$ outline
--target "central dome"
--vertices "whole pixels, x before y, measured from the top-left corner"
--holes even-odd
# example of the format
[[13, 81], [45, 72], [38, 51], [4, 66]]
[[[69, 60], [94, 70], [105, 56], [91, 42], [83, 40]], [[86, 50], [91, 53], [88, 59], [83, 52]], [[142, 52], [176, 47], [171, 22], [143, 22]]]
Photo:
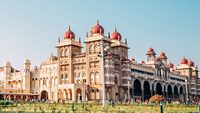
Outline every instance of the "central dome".
[[70, 26], [69, 27], [68, 32], [67, 30], [64, 34], [64, 39], [75, 39], [75, 35], [74, 32], [71, 31]]
[[97, 20], [97, 24], [92, 28], [92, 34], [104, 34], [104, 28], [100, 25], [98, 21]]
[[118, 32], [117, 31], [115, 27], [115, 33], [114, 31], [111, 35], [111, 39], [113, 40], [117, 40], [121, 41], [122, 37], [120, 33]]

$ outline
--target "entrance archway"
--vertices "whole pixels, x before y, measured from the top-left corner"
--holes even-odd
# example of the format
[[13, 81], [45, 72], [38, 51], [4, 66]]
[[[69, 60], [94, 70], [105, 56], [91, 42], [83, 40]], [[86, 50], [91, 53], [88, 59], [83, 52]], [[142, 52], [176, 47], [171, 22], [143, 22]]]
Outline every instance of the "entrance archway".
[[0, 98], [0, 100], [4, 100], [4, 97], [1, 93]]
[[61, 89], [59, 89], [58, 92], [58, 102], [62, 102], [63, 100], [63, 93]]
[[168, 85], [167, 91], [169, 100], [171, 98], [172, 100], [173, 96], [172, 89], [171, 85]]
[[16, 95], [16, 100], [19, 100], [17, 101], [21, 100], [21, 96], [20, 95]]
[[177, 99], [179, 97], [178, 90], [177, 86], [174, 86], [174, 98]]
[[14, 95], [10, 95], [10, 99], [13, 100], [14, 100]]
[[44, 90], [41, 92], [41, 100], [43, 101], [47, 101], [48, 99], [48, 92]]
[[78, 101], [82, 101], [82, 97], [81, 90], [79, 87], [76, 91], [76, 100]]
[[149, 99], [151, 96], [150, 85], [148, 81], [145, 81], [143, 86], [144, 94], [144, 100]]
[[136, 99], [139, 98], [141, 99], [142, 95], [141, 84], [139, 80], [137, 78], [134, 82], [133, 86], [134, 92], [134, 96]]
[[156, 86], [156, 94], [163, 95], [162, 92], [162, 87], [160, 83], [157, 83]]

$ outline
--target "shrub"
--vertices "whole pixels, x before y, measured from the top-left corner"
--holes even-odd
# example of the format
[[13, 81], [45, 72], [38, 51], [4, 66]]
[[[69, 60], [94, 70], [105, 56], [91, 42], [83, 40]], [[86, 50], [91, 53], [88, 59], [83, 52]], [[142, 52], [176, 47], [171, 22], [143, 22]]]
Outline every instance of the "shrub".
[[164, 101], [164, 97], [161, 96], [163, 95], [159, 95], [157, 94], [153, 96], [148, 100], [154, 103], [157, 103], [161, 101]]

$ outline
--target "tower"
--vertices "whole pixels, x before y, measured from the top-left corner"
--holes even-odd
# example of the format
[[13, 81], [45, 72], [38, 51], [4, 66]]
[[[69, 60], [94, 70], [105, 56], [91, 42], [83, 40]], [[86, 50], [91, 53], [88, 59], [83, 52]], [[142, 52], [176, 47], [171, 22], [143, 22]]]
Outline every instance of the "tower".
[[[115, 100], [119, 100], [130, 99], [130, 92], [129, 87], [131, 87], [130, 74], [129, 67], [128, 50], [129, 49], [128, 46], [126, 38], [124, 43], [123, 41], [122, 43], [122, 37], [120, 33], [118, 32], [116, 28], [115, 29], [113, 33], [112, 33], [110, 37], [111, 39], [111, 45], [113, 53], [114, 70], [116, 71], [113, 71], [115, 82], [114, 87], [116, 88], [113, 88], [114, 92], [112, 93], [117, 94], [117, 98], [114, 94]], [[129, 79], [126, 79], [127, 78]]]
[[30, 66], [31, 64], [29, 59], [25, 59], [23, 63], [23, 67], [22, 76], [23, 80], [22, 78], [22, 88], [24, 91], [24, 93], [30, 93], [30, 87], [31, 83], [30, 80], [31, 82], [31, 77]]
[[62, 41], [58, 40], [58, 44], [56, 46], [57, 50], [58, 66], [58, 84], [61, 84], [74, 83], [73, 61], [74, 56], [75, 56], [80, 53], [81, 53], [81, 47], [82, 49], [81, 42], [75, 40], [75, 35], [73, 31], [71, 29], [69, 25], [68, 32], [67, 30], [64, 34], [64, 40]]
[[8, 76], [11, 74], [11, 67], [12, 69], [11, 64], [8, 60], [8, 62], [6, 62], [6, 64], [4, 68], [5, 75]]

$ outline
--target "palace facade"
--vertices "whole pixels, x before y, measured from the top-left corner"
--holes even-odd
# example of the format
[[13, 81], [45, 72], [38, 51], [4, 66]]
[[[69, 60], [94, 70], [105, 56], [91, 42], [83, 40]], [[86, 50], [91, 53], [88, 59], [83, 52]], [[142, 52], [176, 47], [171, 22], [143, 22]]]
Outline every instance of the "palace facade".
[[128, 57], [128, 48], [127, 39], [123, 43], [121, 34], [116, 29], [112, 34], [108, 33], [108, 36], [104, 35], [104, 28], [98, 23], [94, 26], [93, 26], [90, 32], [86, 34], [85, 49], [83, 52], [83, 47], [80, 39], [77, 41], [75, 34], [70, 28], [65, 32], [62, 41], [59, 37], [56, 47], [57, 51], [57, 55], [51, 54], [48, 59], [32, 69], [31, 68], [31, 63], [29, 59], [25, 59], [23, 63], [23, 68], [19, 70], [13, 68], [10, 62], [7, 62], [4, 67], [0, 67], [0, 99], [21, 100], [25, 100], [25, 101], [34, 99], [41, 100], [52, 100], [57, 102], [88, 101], [97, 101], [101, 102], [104, 96], [106, 100], [121, 101], [140, 99], [144, 101], [148, 99], [155, 94], [159, 94], [164, 96], [166, 100], [176, 100], [197, 102], [200, 97], [200, 81], [198, 75], [198, 69], [194, 62], [183, 57], [180, 62], [180, 64], [176, 67], [169, 61], [165, 53], [163, 51], [157, 56], [153, 48], [149, 48], [146, 53], [147, 59], [139, 64], [134, 58], [130, 59]]

